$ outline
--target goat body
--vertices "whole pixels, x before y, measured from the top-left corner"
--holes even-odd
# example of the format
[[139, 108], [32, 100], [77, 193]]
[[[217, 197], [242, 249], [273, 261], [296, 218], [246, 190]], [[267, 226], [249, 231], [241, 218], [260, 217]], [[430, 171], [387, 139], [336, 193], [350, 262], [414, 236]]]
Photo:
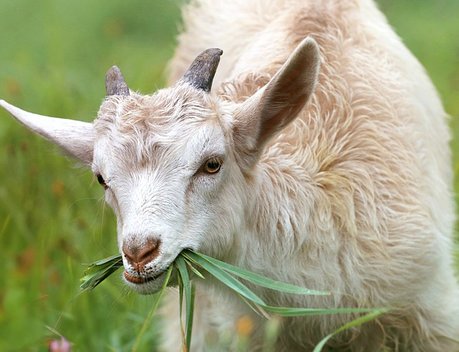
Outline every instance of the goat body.
[[[36, 116], [0, 102], [23, 123], [89, 165], [107, 189], [105, 198], [117, 214], [119, 246], [124, 258], [126, 283], [141, 293], [155, 292], [161, 284], [162, 274], [183, 248], [194, 249], [282, 281], [333, 293], [329, 296], [309, 296], [285, 295], [258, 288], [253, 289], [271, 305], [311, 307], [390, 307], [392, 311], [374, 321], [336, 336], [329, 345], [338, 351], [459, 351], [459, 290], [452, 266], [452, 239], [454, 215], [448, 129], [445, 114], [436, 92], [424, 70], [396, 36], [372, 0], [198, 0], [184, 7], [184, 29], [170, 67], [170, 87], [147, 96], [131, 93], [117, 69], [107, 74], [108, 94], [93, 124]], [[219, 286], [204, 284], [197, 286], [193, 350], [200, 351], [212, 346], [211, 340], [235, 331], [238, 319], [248, 315], [254, 324], [250, 350], [263, 348], [263, 320]], [[275, 351], [309, 351], [323, 337], [351, 319], [350, 314], [283, 319]], [[167, 325], [162, 344], [165, 351], [179, 350], [181, 337], [176, 296], [172, 291], [163, 311]], [[204, 48], [219, 47], [225, 52], [217, 71], [220, 50], [207, 51], [188, 69], [189, 64]]]

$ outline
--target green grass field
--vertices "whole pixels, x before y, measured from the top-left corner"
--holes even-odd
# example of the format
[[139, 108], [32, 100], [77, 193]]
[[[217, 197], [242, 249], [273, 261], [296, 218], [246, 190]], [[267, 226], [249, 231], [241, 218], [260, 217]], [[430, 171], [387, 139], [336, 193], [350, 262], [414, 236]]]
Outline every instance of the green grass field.
[[[103, 203], [103, 192], [89, 171], [80, 168], [71, 160], [61, 157], [55, 149], [20, 126], [4, 112], [0, 110], [0, 246], [1, 250], [0, 301], [0, 351], [46, 351], [48, 340], [62, 334], [74, 344], [74, 351], [129, 351], [153, 302], [152, 297], [142, 297], [128, 291], [115, 274], [94, 292], [79, 294], [78, 285], [85, 263], [117, 253], [114, 215]], [[57, 1], [0, 0], [0, 98], [34, 112], [89, 121], [93, 119], [104, 96], [104, 73], [112, 64], [120, 65], [130, 86], [143, 92], [150, 92], [162, 86], [167, 60], [172, 54], [179, 21], [179, 6], [177, 1], [107, 0], [93, 1], [85, 0]], [[455, 174], [459, 173], [459, 23], [459, 2], [455, 0], [380, 0], [381, 7], [405, 42], [425, 66], [439, 90], [451, 118]], [[157, 324], [156, 320], [141, 340], [139, 351], [151, 351], [157, 340]], [[456, 191], [459, 183], [456, 176]]]

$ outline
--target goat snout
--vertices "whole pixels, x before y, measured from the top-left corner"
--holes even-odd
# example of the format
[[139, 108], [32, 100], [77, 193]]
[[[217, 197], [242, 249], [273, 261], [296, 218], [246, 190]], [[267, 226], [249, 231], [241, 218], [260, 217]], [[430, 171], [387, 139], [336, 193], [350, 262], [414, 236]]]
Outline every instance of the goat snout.
[[126, 259], [131, 266], [138, 272], [143, 271], [146, 265], [155, 259], [159, 254], [159, 250], [161, 242], [159, 239], [150, 238], [143, 242], [139, 243], [135, 243], [128, 241], [123, 243], [122, 250]]

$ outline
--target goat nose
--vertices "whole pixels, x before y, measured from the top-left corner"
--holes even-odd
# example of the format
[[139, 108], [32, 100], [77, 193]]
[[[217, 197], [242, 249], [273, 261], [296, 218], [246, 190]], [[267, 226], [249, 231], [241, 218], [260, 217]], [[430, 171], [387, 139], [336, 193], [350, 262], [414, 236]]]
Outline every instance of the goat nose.
[[122, 248], [124, 254], [129, 264], [133, 266], [136, 271], [142, 271], [146, 265], [156, 258], [159, 254], [160, 240], [158, 239], [149, 238], [146, 242], [142, 242], [141, 244], [137, 244], [130, 242], [124, 242]]

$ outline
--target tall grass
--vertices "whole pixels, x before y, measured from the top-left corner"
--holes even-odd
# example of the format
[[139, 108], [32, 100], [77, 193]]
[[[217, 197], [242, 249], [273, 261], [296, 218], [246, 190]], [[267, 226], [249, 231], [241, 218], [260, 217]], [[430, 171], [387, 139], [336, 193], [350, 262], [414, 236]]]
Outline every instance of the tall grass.
[[[71, 341], [75, 351], [130, 351], [136, 342], [138, 351], [150, 350], [156, 344], [158, 327], [155, 316], [140, 342], [134, 340], [144, 323], [146, 312], [150, 311], [153, 298], [139, 296], [128, 291], [114, 274], [93, 293], [79, 294], [78, 284], [86, 263], [116, 253], [116, 236], [115, 221], [111, 211], [105, 208], [102, 201], [103, 192], [88, 171], [77, 166], [73, 161], [63, 158], [47, 143], [33, 136], [4, 113], [0, 112], [0, 244], [1, 251], [0, 300], [0, 351], [46, 351], [47, 339], [53, 337], [55, 330]], [[106, 0], [95, 1], [79, 0], [57, 1], [1, 0], [0, 5], [0, 97], [24, 108], [50, 115], [65, 116], [88, 121], [92, 120], [104, 95], [103, 75], [113, 63], [120, 66], [130, 86], [144, 92], [149, 92], [163, 85], [167, 58], [172, 54], [179, 13], [178, 1]], [[459, 3], [455, 0], [382, 0], [381, 5], [398, 31], [433, 76], [450, 114], [459, 117], [459, 69], [457, 39], [459, 35]], [[454, 150], [459, 150], [459, 123], [453, 118]], [[455, 153], [455, 171], [459, 171], [458, 153]]]

